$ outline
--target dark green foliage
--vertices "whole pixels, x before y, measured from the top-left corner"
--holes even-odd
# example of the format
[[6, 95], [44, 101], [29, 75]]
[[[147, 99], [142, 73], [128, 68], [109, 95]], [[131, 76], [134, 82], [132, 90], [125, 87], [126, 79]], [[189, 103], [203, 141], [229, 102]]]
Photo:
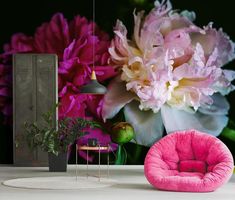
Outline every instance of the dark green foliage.
[[221, 134], [221, 137], [223, 137], [234, 142], [235, 142], [235, 123], [231, 120], [230, 119], [228, 126], [224, 128], [224, 129]]
[[118, 165], [122, 165], [126, 164], [127, 158], [127, 153], [125, 147], [123, 145], [119, 145], [117, 150], [116, 155], [115, 164]]
[[74, 144], [75, 140], [82, 136], [86, 135], [86, 128], [101, 128], [97, 122], [91, 120], [87, 120], [80, 118], [64, 118], [57, 121], [58, 128], [54, 125], [52, 120], [53, 112], [49, 111], [42, 116], [44, 124], [30, 123], [25, 122], [25, 128], [26, 132], [25, 136], [28, 144], [31, 149], [40, 148], [44, 151], [58, 155], [59, 152], [66, 152], [69, 145]]

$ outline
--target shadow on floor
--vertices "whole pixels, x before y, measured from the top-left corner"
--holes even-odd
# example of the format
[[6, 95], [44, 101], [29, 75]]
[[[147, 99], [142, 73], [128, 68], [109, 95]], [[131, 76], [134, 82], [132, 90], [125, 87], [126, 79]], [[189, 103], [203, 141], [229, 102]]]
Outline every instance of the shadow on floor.
[[152, 191], [156, 190], [156, 189], [152, 187], [152, 186], [148, 184], [132, 183], [120, 183], [122, 184], [117, 184], [110, 187], [114, 188], [121, 189], [126, 189], [130, 190], [128, 189], [144, 190]]

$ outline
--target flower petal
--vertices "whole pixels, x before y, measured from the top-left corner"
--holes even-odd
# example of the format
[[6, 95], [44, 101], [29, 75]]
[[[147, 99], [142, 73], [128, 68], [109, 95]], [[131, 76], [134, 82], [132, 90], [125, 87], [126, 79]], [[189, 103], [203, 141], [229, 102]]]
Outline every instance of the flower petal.
[[207, 105], [199, 108], [199, 111], [204, 114], [213, 115], [227, 115], [229, 110], [230, 106], [228, 102], [225, 97], [218, 93], [217, 93], [212, 96], [213, 104], [211, 105]]
[[68, 46], [70, 42], [68, 41], [70, 40], [69, 35], [69, 29], [67, 20], [64, 18], [63, 14], [59, 13], [58, 13], [54, 15], [49, 23], [45, 23], [38, 27], [35, 33], [34, 38], [35, 43], [35, 48], [38, 53], [56, 53], [58, 56], [60, 61], [61, 59], [62, 61], [64, 49]]
[[183, 16], [189, 20], [193, 22], [196, 18], [196, 15], [194, 11], [183, 10], [180, 14], [182, 16]]
[[233, 81], [235, 78], [235, 71], [231, 70], [227, 70], [225, 69], [224, 68], [223, 73], [225, 77], [228, 81]]
[[86, 105], [85, 103], [86, 99], [86, 95], [82, 94], [77, 94], [77, 95], [69, 93], [68, 93], [62, 97], [60, 101], [59, 112], [59, 118], [68, 117], [80, 117], [84, 118], [86, 115], [85, 116]]
[[109, 50], [109, 52], [111, 56], [113, 62], [117, 64], [123, 64], [127, 62], [127, 58], [129, 54], [131, 54], [128, 43], [127, 36], [127, 30], [123, 23], [121, 21], [117, 20], [116, 25], [114, 29], [115, 36], [111, 43]]
[[140, 11], [142, 12], [138, 12], [136, 16], [135, 11], [134, 14], [134, 19], [135, 23], [134, 30], [134, 37], [135, 41], [139, 48], [140, 48], [140, 32], [142, 19], [144, 15], [144, 11]]
[[33, 38], [26, 35], [22, 33], [15, 33], [11, 38], [11, 40], [9, 44], [5, 44], [4, 47], [4, 51], [3, 57], [5, 57], [5, 55], [10, 55], [12, 54], [21, 52], [22, 53], [32, 52], [34, 49], [33, 42]]
[[135, 138], [138, 144], [140, 144], [146, 146], [151, 146], [151, 145], [162, 137], [164, 127], [162, 121], [160, 112], [156, 113], [154, 113], [151, 111], [141, 111], [139, 108], [139, 103], [136, 101], [132, 101], [131, 103], [127, 104], [124, 108], [124, 113], [126, 121], [130, 123], [134, 128], [135, 132]]
[[212, 23], [211, 23], [206, 27], [205, 28], [205, 34], [198, 33], [194, 33], [191, 38], [193, 44], [197, 44], [198, 42], [202, 45], [205, 52], [206, 56], [209, 56], [213, 51], [216, 47], [218, 50], [218, 57], [216, 61], [216, 66], [220, 67], [227, 63], [235, 58], [234, 48], [234, 44], [230, 39], [227, 34], [226, 34], [220, 29], [217, 31], [216, 29], [212, 28]]
[[200, 112], [192, 113], [186, 112], [182, 110], [175, 109], [169, 106], [165, 105], [164, 105], [161, 110], [162, 118], [163, 119], [163, 123], [167, 132], [168, 133], [181, 130], [194, 129], [207, 133], [212, 135], [217, 136], [221, 133], [223, 129], [226, 125], [228, 121], [228, 118], [224, 115], [207, 115]]
[[119, 76], [116, 78], [109, 84], [108, 91], [104, 97], [104, 101], [102, 111], [102, 116], [104, 121], [109, 118], [111, 118], [115, 116], [120, 110], [122, 108], [128, 103], [130, 102], [134, 99], [135, 95], [131, 92], [126, 90], [126, 86], [124, 82], [120, 80], [120, 76]]
[[114, 77], [115, 75], [116, 77], [117, 72], [115, 72], [115, 68], [113, 66], [105, 65], [103, 66], [95, 66], [96, 75], [99, 82], [102, 82], [106, 80]]

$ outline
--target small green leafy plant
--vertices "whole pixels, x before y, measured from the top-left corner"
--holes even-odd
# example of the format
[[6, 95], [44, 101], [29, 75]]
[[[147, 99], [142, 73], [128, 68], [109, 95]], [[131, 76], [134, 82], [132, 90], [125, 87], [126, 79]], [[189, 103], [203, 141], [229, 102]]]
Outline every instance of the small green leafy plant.
[[28, 144], [31, 149], [41, 148], [43, 151], [57, 155], [62, 152], [66, 152], [69, 145], [74, 143], [76, 139], [86, 134], [86, 128], [101, 128], [97, 122], [80, 118], [69, 118], [67, 117], [56, 121], [57, 125], [53, 124], [53, 112], [49, 111], [42, 115], [43, 121], [41, 124], [24, 122], [26, 123], [24, 125], [26, 133], [25, 136]]

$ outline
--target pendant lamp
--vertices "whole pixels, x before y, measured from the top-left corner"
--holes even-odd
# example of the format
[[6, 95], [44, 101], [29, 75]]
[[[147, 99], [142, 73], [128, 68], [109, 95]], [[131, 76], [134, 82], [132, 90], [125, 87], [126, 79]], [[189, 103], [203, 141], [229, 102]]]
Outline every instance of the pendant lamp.
[[94, 68], [92, 71], [91, 78], [90, 82], [87, 84], [81, 87], [80, 93], [88, 94], [101, 95], [106, 93], [107, 91], [106, 87], [102, 85], [97, 81], [96, 76]]
[[[100, 84], [97, 80], [95, 70], [95, 40], [93, 42], [92, 50], [93, 62], [92, 71], [91, 75], [91, 79], [89, 83], [81, 87], [80, 92], [80, 93], [89, 94], [98, 95], [102, 95], [106, 93], [107, 91], [106, 87]], [[93, 36], [96, 34], [95, 33], [95, 0], [93, 0], [93, 24], [92, 28]], [[93, 40], [94, 40], [94, 37], [93, 38]]]

